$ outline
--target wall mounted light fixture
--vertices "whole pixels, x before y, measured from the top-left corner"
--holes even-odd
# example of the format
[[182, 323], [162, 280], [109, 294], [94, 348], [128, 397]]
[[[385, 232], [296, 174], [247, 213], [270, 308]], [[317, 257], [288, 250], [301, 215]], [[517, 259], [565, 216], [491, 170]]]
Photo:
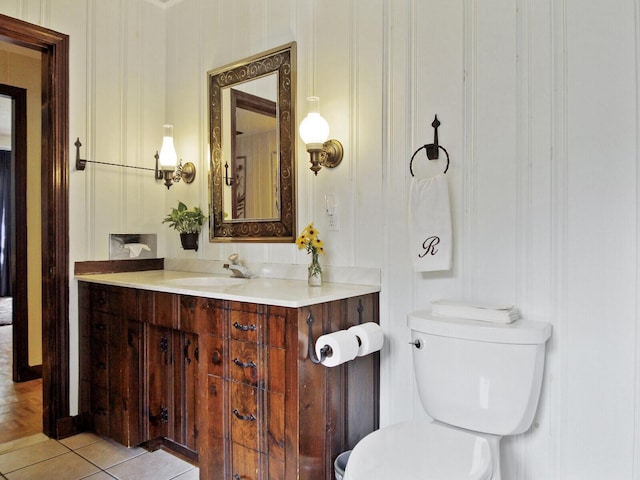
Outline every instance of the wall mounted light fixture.
[[343, 146], [338, 140], [332, 139], [328, 140], [329, 134], [329, 126], [327, 122], [319, 113], [319, 97], [312, 96], [307, 98], [308, 104], [308, 113], [299, 126], [299, 132], [301, 139], [305, 142], [307, 151], [310, 155], [311, 169], [316, 175], [323, 166], [329, 168], [334, 168], [341, 163], [343, 156]]
[[163, 125], [163, 139], [160, 153], [156, 152], [155, 156], [156, 160], [156, 179], [160, 180], [164, 179], [164, 183], [168, 190], [173, 183], [177, 183], [182, 179], [185, 183], [189, 184], [194, 181], [196, 172], [195, 166], [191, 161], [183, 165], [182, 160], [178, 161], [173, 139], [173, 125]]
[[[165, 180], [165, 185], [169, 188], [174, 183], [178, 182], [182, 179], [186, 183], [191, 183], [194, 181], [196, 172], [195, 165], [189, 161], [183, 165], [181, 160], [177, 163], [177, 156], [173, 143], [173, 125], [164, 125], [165, 133], [160, 154], [157, 151], [155, 155], [156, 163], [155, 168], [141, 167], [132, 165], [120, 164], [82, 159], [80, 157], [80, 148], [82, 145], [78, 137], [74, 144], [76, 147], [76, 170], [80, 171], [84, 171], [87, 163], [91, 163], [143, 170], [154, 171], [156, 180]], [[167, 138], [167, 131], [169, 134]]]

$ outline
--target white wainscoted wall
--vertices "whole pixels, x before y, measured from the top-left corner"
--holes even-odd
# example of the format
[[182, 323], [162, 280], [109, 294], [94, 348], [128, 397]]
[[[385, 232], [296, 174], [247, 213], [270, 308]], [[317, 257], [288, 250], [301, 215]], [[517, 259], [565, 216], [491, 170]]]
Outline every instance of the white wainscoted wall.
[[[298, 48], [298, 121], [306, 114], [304, 98], [313, 93], [321, 97], [321, 111], [346, 149], [341, 167], [312, 176], [304, 146], [298, 142], [298, 225], [315, 221], [327, 245], [327, 265], [381, 268], [382, 274], [381, 319], [388, 341], [382, 353], [382, 424], [423, 415], [414, 387], [406, 314], [442, 297], [517, 304], [526, 318], [548, 321], [554, 326], [538, 415], [531, 432], [503, 441], [505, 478], [516, 480], [640, 480], [640, 233], [638, 88], [640, 39], [640, 1], [502, 0], [263, 0], [3, 0], [0, 12], [71, 35], [70, 142], [80, 135], [87, 158], [151, 166], [164, 122], [173, 123], [180, 156], [199, 167], [195, 184], [166, 189], [144, 173], [94, 166], [71, 174], [71, 261], [108, 258], [108, 234], [134, 230], [159, 234], [159, 254], [171, 257], [223, 259], [235, 250], [250, 262], [305, 263], [309, 260], [291, 244], [209, 244], [203, 235], [198, 253], [181, 251], [176, 234], [159, 223], [166, 210], [179, 200], [207, 206], [207, 70], [294, 40]], [[413, 274], [406, 249], [409, 159], [416, 148], [432, 141], [431, 121], [436, 113], [441, 121], [440, 140], [451, 155], [449, 179], [454, 227], [454, 269], [447, 273]], [[328, 232], [323, 197], [330, 192], [338, 199], [339, 232]], [[415, 160], [416, 174], [438, 171], [443, 166]], [[76, 336], [75, 288], [72, 284], [71, 328]], [[72, 379], [78, 379], [75, 349], [71, 357]], [[71, 403], [77, 405], [77, 387], [72, 384]]]

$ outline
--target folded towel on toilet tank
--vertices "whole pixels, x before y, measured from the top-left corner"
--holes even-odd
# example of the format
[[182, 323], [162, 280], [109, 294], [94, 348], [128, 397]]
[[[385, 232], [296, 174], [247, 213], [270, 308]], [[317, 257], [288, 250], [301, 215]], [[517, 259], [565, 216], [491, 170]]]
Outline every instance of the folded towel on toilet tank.
[[432, 301], [432, 314], [440, 316], [460, 318], [500, 323], [511, 323], [520, 318], [519, 310], [512, 305], [484, 305], [476, 303], [467, 302], [452, 300], [441, 299]]

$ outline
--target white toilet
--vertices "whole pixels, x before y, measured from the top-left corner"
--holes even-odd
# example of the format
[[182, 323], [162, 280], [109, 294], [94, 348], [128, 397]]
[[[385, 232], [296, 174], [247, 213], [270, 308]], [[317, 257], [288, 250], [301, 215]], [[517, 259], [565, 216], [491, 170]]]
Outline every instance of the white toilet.
[[391, 425], [369, 434], [356, 445], [348, 460], [344, 480], [501, 480], [500, 465], [500, 440], [502, 436], [519, 434], [528, 430], [533, 420], [539, 399], [544, 366], [545, 343], [551, 334], [551, 325], [543, 322], [518, 320], [510, 324], [503, 324], [434, 316], [425, 310], [408, 315], [408, 326], [412, 329], [413, 355], [416, 381], [422, 405], [433, 420], [417, 420]]

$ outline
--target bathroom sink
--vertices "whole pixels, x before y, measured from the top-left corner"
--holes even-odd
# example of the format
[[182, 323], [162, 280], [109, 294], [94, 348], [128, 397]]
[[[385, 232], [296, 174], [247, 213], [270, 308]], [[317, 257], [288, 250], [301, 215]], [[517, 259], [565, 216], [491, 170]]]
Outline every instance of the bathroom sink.
[[184, 278], [180, 278], [167, 280], [166, 283], [177, 286], [190, 287], [224, 287], [238, 285], [248, 282], [248, 280], [243, 278], [227, 277], [188, 277]]

